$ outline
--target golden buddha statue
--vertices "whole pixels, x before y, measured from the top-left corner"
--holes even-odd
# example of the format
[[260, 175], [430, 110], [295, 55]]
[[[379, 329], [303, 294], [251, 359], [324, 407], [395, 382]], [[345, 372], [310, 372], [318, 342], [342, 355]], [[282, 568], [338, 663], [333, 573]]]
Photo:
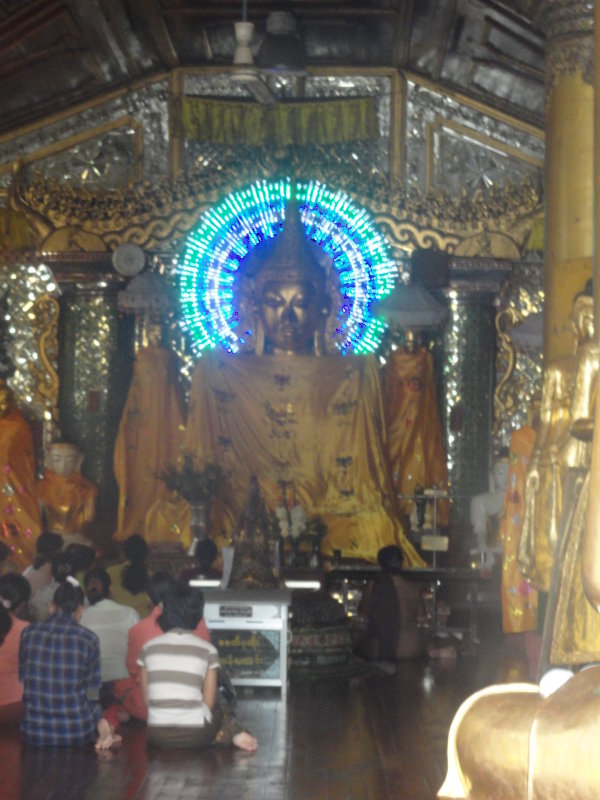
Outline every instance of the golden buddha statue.
[[0, 378], [0, 463], [2, 467], [2, 477], [0, 481], [0, 532], [4, 541], [13, 551], [14, 561], [21, 570], [32, 562], [35, 552], [35, 540], [42, 530], [35, 483], [35, 458], [32, 432], [22, 412], [17, 408], [13, 393], [4, 380]]
[[[414, 497], [420, 489], [436, 487], [441, 490], [447, 489], [448, 483], [447, 459], [441, 420], [437, 399], [432, 352], [421, 345], [419, 333], [409, 330], [405, 334], [404, 346], [391, 351], [383, 368], [383, 399], [388, 441], [387, 448], [391, 472], [399, 507], [408, 518], [415, 510]], [[447, 499], [436, 500], [436, 524], [441, 528], [449, 525], [449, 503]]]
[[550, 664], [577, 665], [600, 660], [600, 617], [595, 607], [585, 597], [582, 579], [582, 551], [590, 497], [591, 475], [591, 443], [594, 427], [594, 402], [600, 358], [599, 346], [594, 340], [593, 299], [590, 285], [587, 292], [576, 299], [574, 311], [577, 329], [587, 331], [587, 337], [577, 350], [574, 388], [571, 409], [571, 434], [580, 444], [577, 461], [570, 467], [567, 480], [558, 553], [552, 575], [548, 608], [548, 622], [545, 627], [546, 649], [550, 651], [549, 660]]
[[344, 556], [375, 560], [378, 550], [388, 544], [400, 544], [409, 565], [424, 564], [399, 526], [385, 448], [385, 426], [380, 379], [374, 356], [344, 357], [325, 353], [324, 333], [331, 304], [327, 290], [327, 273], [321, 263], [321, 249], [307, 240], [297, 212], [290, 211], [281, 234], [255, 248], [241, 267], [240, 293], [245, 285], [250, 289], [248, 305], [255, 312], [255, 352], [236, 355], [216, 351], [198, 361], [192, 381], [188, 419], [183, 446], [203, 461], [219, 462], [230, 474], [224, 502], [213, 503], [211, 529], [226, 540], [240, 515], [249, 476], [256, 475], [269, 510], [282, 505], [281, 482], [294, 486], [296, 501], [309, 515], [320, 514], [329, 529], [323, 544], [324, 554], [339, 550]]
[[37, 492], [41, 507], [46, 530], [58, 533], [68, 538], [81, 535], [85, 525], [94, 519], [98, 492], [94, 484], [82, 476], [80, 471], [84, 456], [76, 444], [57, 440], [50, 445], [46, 454], [44, 475], [37, 485]]
[[590, 456], [590, 444], [571, 430], [572, 413], [579, 418], [579, 411], [572, 408], [576, 372], [579, 371], [578, 382], [584, 380], [582, 371], [578, 366], [580, 354], [587, 363], [590, 343], [593, 335], [593, 309], [590, 294], [584, 291], [575, 296], [571, 316], [571, 321], [575, 337], [575, 352], [573, 356], [548, 364], [544, 373], [538, 430], [528, 470], [525, 491], [525, 511], [518, 555], [520, 565], [524, 573], [535, 587], [542, 591], [549, 591], [553, 560], [558, 541], [567, 479], [574, 478], [570, 470], [588, 469]]

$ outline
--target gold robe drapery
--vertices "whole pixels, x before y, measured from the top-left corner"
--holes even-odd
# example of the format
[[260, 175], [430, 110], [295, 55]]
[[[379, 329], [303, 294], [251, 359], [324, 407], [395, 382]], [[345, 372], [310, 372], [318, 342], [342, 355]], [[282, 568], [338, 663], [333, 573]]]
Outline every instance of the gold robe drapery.
[[60, 475], [47, 468], [43, 478], [37, 483], [37, 494], [43, 506], [45, 519], [45, 526], [47, 530], [68, 535], [81, 533], [84, 525], [93, 519], [98, 491], [95, 485], [76, 472], [70, 475]]
[[[133, 377], [120, 423], [114, 454], [114, 470], [119, 489], [118, 527], [116, 537], [124, 540], [131, 534], [143, 532], [146, 514], [155, 501], [166, 495], [165, 485], [156, 476], [165, 465], [176, 461], [179, 455], [185, 417], [184, 404], [179, 388], [175, 359], [171, 352], [159, 345], [151, 345], [138, 352], [135, 363]], [[163, 538], [169, 539], [169, 533], [167, 529]]]
[[537, 630], [537, 592], [522, 573], [517, 560], [518, 547], [522, 528], [525, 504], [524, 497], [527, 468], [535, 442], [536, 432], [530, 425], [526, 425], [512, 433], [510, 446], [508, 482], [504, 503], [503, 515], [500, 522], [499, 537], [503, 547], [501, 592], [503, 624], [504, 633], [519, 633]]
[[[397, 504], [409, 518], [414, 508], [413, 496], [418, 487], [425, 488], [435, 486], [444, 490], [448, 483], [447, 459], [436, 391], [432, 353], [423, 347], [412, 353], [400, 348], [390, 353], [384, 368], [383, 379], [384, 410], [387, 427], [389, 462], [396, 492], [400, 497]], [[449, 525], [449, 505], [447, 500], [440, 500], [437, 505], [437, 524], [442, 527]]]
[[13, 411], [0, 419], [0, 469], [2, 470], [0, 480], [0, 527], [3, 540], [14, 552], [14, 560], [21, 571], [32, 562], [35, 551], [35, 541], [41, 531], [41, 521], [36, 491], [35, 474], [35, 459], [32, 433], [26, 420], [19, 411]]
[[385, 432], [379, 374], [374, 357], [324, 357], [280, 355], [267, 356], [210, 354], [199, 361], [193, 377], [184, 447], [202, 460], [216, 461], [231, 473], [224, 500], [213, 509], [212, 531], [228, 534], [241, 510], [249, 477], [256, 474], [268, 509], [273, 510], [282, 503], [279, 481], [293, 482], [297, 501], [309, 515], [321, 513], [328, 527], [322, 552], [341, 550], [343, 556], [375, 560], [380, 547], [398, 543], [404, 551], [407, 565], [423, 565], [422, 560], [404, 535], [395, 514], [395, 500], [385, 456]]

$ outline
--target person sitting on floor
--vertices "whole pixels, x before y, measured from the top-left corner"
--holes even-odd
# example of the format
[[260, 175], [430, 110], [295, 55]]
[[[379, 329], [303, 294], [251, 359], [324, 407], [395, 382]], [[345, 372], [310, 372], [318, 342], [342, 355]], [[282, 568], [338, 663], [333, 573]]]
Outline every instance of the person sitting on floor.
[[217, 685], [218, 653], [210, 643], [201, 640], [193, 633], [203, 616], [204, 598], [201, 591], [181, 584], [165, 598], [164, 607], [158, 622], [164, 633], [145, 644], [138, 659], [142, 692], [148, 708], [147, 741], [149, 745], [198, 748], [214, 744], [231, 744], [250, 753], [257, 749], [257, 740], [243, 729], [234, 717], [217, 704]]
[[111, 581], [108, 571], [97, 566], [86, 573], [84, 579], [84, 588], [88, 603], [82, 614], [80, 622], [82, 626], [94, 632], [98, 637], [100, 643], [101, 677], [103, 685], [128, 677], [126, 662], [127, 646], [129, 630], [140, 621], [138, 613], [129, 606], [120, 604], [111, 599]]
[[113, 597], [116, 602], [133, 607], [142, 618], [152, 611], [152, 606], [146, 590], [146, 584], [148, 579], [147, 564], [149, 550], [148, 545], [144, 538], [138, 534], [133, 534], [123, 541], [121, 548], [126, 561], [110, 566], [107, 570], [111, 578], [113, 589]]
[[368, 660], [377, 662], [386, 671], [392, 672], [394, 663], [398, 660], [415, 658], [424, 654], [426, 647], [427, 637], [420, 624], [425, 618], [425, 607], [419, 586], [399, 575], [403, 562], [403, 553], [399, 547], [391, 545], [380, 549], [377, 556], [382, 572], [373, 583], [366, 601], [367, 631], [362, 650]]
[[221, 573], [214, 569], [212, 566], [219, 552], [216, 543], [211, 539], [207, 537], [198, 541], [194, 549], [194, 556], [196, 560], [196, 566], [183, 571], [179, 576], [179, 581], [183, 582], [187, 582], [195, 578], [200, 578], [218, 580], [222, 579]]
[[59, 534], [51, 532], [42, 532], [35, 543], [36, 554], [33, 563], [23, 571], [23, 576], [27, 579], [31, 586], [32, 593], [36, 592], [48, 585], [52, 582], [52, 562], [54, 558], [63, 548], [63, 537]]
[[367, 626], [365, 641], [361, 644], [359, 650], [368, 660], [376, 662], [383, 673], [392, 674], [396, 671], [395, 661], [417, 658], [425, 654], [433, 658], [456, 658], [456, 649], [452, 646], [439, 646], [424, 625], [427, 617], [424, 601], [419, 586], [401, 575], [403, 563], [403, 552], [399, 547], [392, 545], [380, 549], [377, 557], [382, 573], [374, 582], [365, 599]]
[[[137, 661], [143, 646], [149, 641], [164, 633], [157, 621], [162, 612], [164, 601], [167, 595], [175, 590], [177, 586], [177, 581], [168, 571], [158, 571], [148, 578], [147, 591], [154, 607], [149, 615], [129, 629], [126, 662], [126, 666], [129, 674], [129, 678], [115, 682], [113, 690], [116, 699], [131, 716], [142, 721], [146, 721], [148, 716], [148, 710], [143, 698], [140, 683], [140, 668]], [[203, 616], [193, 633], [201, 639], [210, 642], [210, 635]]]
[[99, 704], [90, 698], [99, 692], [101, 683], [100, 670], [100, 647], [97, 635], [78, 624], [83, 612], [84, 595], [76, 579], [69, 575], [59, 586], [54, 594], [50, 617], [46, 621], [29, 625], [21, 634], [19, 657], [19, 677], [24, 686], [24, 715], [20, 726], [25, 743], [40, 746], [62, 746], [79, 745], [96, 740], [96, 749], [106, 749], [122, 740], [114, 731], [118, 725], [116, 715], [103, 714]]
[[72, 567], [72, 573], [83, 589], [85, 575], [94, 565], [96, 558], [96, 550], [90, 545], [77, 542], [71, 542], [63, 550]]
[[66, 578], [73, 575], [73, 568], [72, 563], [66, 552], [62, 551], [53, 558], [51, 570], [52, 574], [52, 580], [46, 585], [32, 593], [29, 603], [29, 617], [36, 622], [44, 622], [50, 615], [54, 594], [59, 586], [63, 583]]
[[26, 608], [31, 592], [31, 588], [26, 578], [15, 573], [11, 573], [0, 577], [0, 606], [8, 615], [10, 622], [10, 627], [0, 647], [0, 722], [19, 722], [23, 713], [22, 697], [23, 693], [23, 686], [19, 679], [18, 661], [19, 645], [22, 631], [30, 624], [19, 617]]

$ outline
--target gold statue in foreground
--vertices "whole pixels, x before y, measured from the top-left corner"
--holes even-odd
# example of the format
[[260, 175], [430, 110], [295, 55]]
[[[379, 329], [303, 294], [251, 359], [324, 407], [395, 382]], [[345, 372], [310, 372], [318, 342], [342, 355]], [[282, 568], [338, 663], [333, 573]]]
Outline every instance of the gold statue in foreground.
[[[600, 721], [600, 666], [592, 666], [570, 676], [569, 671], [549, 672], [541, 679], [540, 684], [510, 684], [490, 686], [467, 699], [456, 713], [449, 733], [447, 778], [437, 795], [442, 798], [550, 800], [594, 800], [600, 796], [600, 776], [597, 769], [597, 732]], [[592, 398], [595, 394], [599, 360], [598, 347], [592, 340], [592, 297], [589, 291], [576, 296], [574, 307], [576, 329], [587, 332], [578, 349], [570, 417], [570, 437], [565, 443], [571, 454], [578, 452], [581, 459], [571, 461], [566, 479], [561, 533], [557, 546], [549, 606], [552, 611], [554, 591], [559, 595], [553, 630], [551, 661], [581, 665], [600, 657], [600, 619], [598, 615], [600, 592], [600, 511], [596, 492], [588, 490], [600, 480], [600, 426], [595, 427], [591, 472], [589, 466], [589, 443], [592, 427]], [[554, 677], [562, 679], [557, 688], [548, 685]]]

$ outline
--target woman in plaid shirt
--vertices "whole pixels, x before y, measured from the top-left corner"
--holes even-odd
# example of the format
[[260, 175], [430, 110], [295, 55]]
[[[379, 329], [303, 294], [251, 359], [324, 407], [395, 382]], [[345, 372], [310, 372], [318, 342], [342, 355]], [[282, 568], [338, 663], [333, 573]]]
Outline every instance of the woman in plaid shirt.
[[96, 701], [100, 687], [100, 650], [97, 636], [79, 624], [84, 602], [83, 592], [75, 579], [69, 576], [57, 589], [54, 596], [51, 616], [44, 622], [31, 624], [21, 635], [19, 658], [19, 675], [24, 687], [23, 701], [25, 709], [21, 727], [24, 740], [30, 744], [41, 746], [66, 746], [83, 744], [94, 740], [97, 734], [96, 749], [104, 749], [119, 742], [121, 737], [114, 735], [117, 721], [103, 717], [101, 708]]

